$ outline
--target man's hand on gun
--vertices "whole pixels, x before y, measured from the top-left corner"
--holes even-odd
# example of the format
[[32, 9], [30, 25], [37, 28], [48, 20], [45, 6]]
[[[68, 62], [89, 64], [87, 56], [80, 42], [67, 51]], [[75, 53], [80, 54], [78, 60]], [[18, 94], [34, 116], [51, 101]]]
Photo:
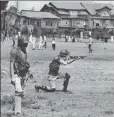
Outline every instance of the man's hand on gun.
[[87, 56], [70, 56], [70, 59], [79, 60], [79, 59], [83, 59]]
[[69, 64], [75, 61], [81, 59], [83, 59], [87, 56], [70, 56], [70, 61], [67, 63]]

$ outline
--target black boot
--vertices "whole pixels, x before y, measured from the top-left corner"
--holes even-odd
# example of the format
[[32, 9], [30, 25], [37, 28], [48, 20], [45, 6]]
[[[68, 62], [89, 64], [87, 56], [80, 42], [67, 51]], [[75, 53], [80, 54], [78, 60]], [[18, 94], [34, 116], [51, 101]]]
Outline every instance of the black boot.
[[46, 92], [54, 92], [55, 91], [55, 87], [54, 89], [49, 89], [45, 86], [41, 86], [43, 87], [35, 85], [35, 88], [38, 93], [40, 89]]
[[35, 88], [38, 93], [40, 89], [46, 91], [47, 91], [47, 87], [41, 86], [43, 87], [36, 85], [35, 84]]
[[65, 75], [65, 79], [63, 85], [63, 89], [62, 90], [63, 92], [67, 92], [68, 83], [69, 83], [70, 76], [67, 72]]

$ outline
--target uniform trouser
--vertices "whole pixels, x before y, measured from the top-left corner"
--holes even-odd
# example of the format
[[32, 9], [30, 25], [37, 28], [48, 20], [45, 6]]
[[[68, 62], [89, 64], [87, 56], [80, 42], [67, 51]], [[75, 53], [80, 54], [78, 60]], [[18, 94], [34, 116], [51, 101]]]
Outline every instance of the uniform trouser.
[[90, 52], [92, 52], [91, 45], [91, 44], [88, 45], [89, 51]]
[[107, 43], [108, 42], [104, 42], [104, 49], [106, 49]]
[[37, 49], [43, 49], [43, 44], [41, 43], [39, 43], [39, 48]]
[[52, 45], [53, 50], [55, 50], [56, 46], [57, 45], [53, 44]]
[[23, 79], [15, 74], [14, 74], [12, 78], [12, 81], [16, 82], [15, 83], [14, 88], [15, 86], [15, 99], [13, 107], [13, 109], [15, 113], [15, 116], [17, 114], [21, 114], [21, 99], [23, 95], [24, 97], [25, 89], [24, 91], [25, 87], [25, 79]]
[[47, 42], [44, 43], [45, 49], [47, 48]]
[[33, 47], [33, 49], [35, 49], [35, 45], [36, 41], [34, 40], [32, 41]]
[[114, 36], [111, 36], [111, 42], [113, 42], [114, 40]]
[[[49, 75], [48, 78], [49, 83], [49, 87], [46, 88], [51, 89], [56, 89], [56, 80], [59, 79], [64, 79], [63, 87], [64, 85], [66, 88], [67, 91], [68, 82], [69, 82], [70, 75], [66, 73], [58, 73], [58, 75], [56, 76]], [[67, 79], [67, 84], [65, 84], [65, 83]], [[66, 74], [67, 74], [67, 75], [66, 76]], [[66, 85], [67, 86], [65, 86], [65, 85]], [[64, 90], [64, 87], [63, 88]]]
[[15, 87], [14, 85], [15, 89], [15, 95], [19, 95], [23, 93], [25, 88], [25, 79], [18, 76], [19, 75], [14, 74], [12, 78], [12, 82], [13, 80], [15, 83]]

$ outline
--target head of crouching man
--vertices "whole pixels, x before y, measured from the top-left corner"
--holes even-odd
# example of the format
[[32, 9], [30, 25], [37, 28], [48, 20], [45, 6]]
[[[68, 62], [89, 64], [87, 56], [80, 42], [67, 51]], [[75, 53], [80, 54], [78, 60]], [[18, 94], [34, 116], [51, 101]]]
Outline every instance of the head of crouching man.
[[59, 54], [59, 55], [64, 61], [68, 60], [70, 56], [70, 52], [66, 49], [62, 50], [61, 50]]

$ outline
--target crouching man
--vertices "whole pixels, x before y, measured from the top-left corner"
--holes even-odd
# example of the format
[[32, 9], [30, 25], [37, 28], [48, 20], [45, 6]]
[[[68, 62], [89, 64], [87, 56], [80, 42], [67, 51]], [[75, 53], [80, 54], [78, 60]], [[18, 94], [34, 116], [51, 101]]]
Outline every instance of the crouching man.
[[14, 107], [15, 115], [17, 114], [21, 114], [21, 99], [25, 92], [25, 82], [28, 77], [26, 77], [30, 75], [29, 70], [30, 66], [28, 62], [27, 61], [27, 55], [26, 50], [28, 43], [27, 39], [26, 41], [26, 36], [21, 36], [20, 38], [19, 36], [18, 43], [17, 47], [15, 47], [11, 50], [10, 55], [10, 70], [11, 84], [14, 85], [15, 91], [15, 100]]
[[40, 86], [36, 85], [35, 87], [36, 91], [40, 91], [38, 90], [40, 89], [47, 92], [52, 92], [56, 91], [56, 83], [55, 85], [56, 79], [61, 79], [63, 78], [64, 80], [63, 87], [62, 91], [65, 92], [67, 92], [68, 82], [69, 84], [70, 75], [67, 73], [59, 73], [60, 64], [61, 65], [65, 65], [66, 67], [66, 65], [71, 63], [75, 61], [76, 60], [78, 60], [83, 57], [77, 57], [79, 56], [75, 57], [70, 57], [70, 54], [66, 49], [59, 52], [61, 53], [53, 59], [49, 66], [49, 71], [48, 75], [49, 87], [45, 86]]

